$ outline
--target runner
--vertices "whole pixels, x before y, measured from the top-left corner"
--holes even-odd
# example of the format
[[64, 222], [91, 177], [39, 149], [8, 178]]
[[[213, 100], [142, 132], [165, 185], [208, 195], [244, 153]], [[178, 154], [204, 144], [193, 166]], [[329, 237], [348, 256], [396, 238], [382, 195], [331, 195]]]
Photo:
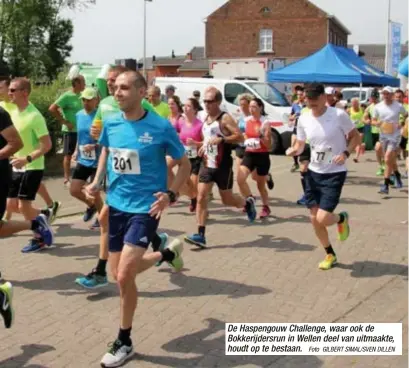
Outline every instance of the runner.
[[[106, 268], [108, 257], [108, 217], [109, 207], [104, 205], [98, 217], [101, 232], [100, 239], [99, 256], [96, 268], [93, 269], [88, 275], [77, 278], [75, 282], [85, 288], [96, 288], [104, 286], [107, 284], [107, 277]], [[123, 66], [119, 65], [110, 68], [108, 72], [107, 81], [108, 90], [110, 95], [101, 101], [98, 108], [91, 130], [91, 135], [94, 139], [98, 139], [101, 133], [102, 121], [107, 119], [111, 115], [118, 113], [120, 110], [118, 103], [114, 98], [115, 86], [115, 82], [119, 74], [130, 70]], [[155, 247], [157, 248], [162, 245], [167, 241], [166, 234], [163, 234], [162, 238], [159, 237], [155, 238]], [[142, 102], [142, 106], [146, 111], [154, 112], [153, 108], [147, 100], [143, 98]]]
[[[84, 108], [76, 114], [77, 128], [77, 144], [76, 155], [77, 165], [73, 174], [72, 183], [70, 189], [71, 195], [87, 205], [87, 209], [84, 214], [83, 218], [84, 222], [90, 221], [96, 213], [101, 211], [103, 204], [101, 197], [97, 195], [94, 201], [88, 200], [83, 192], [84, 187], [89, 178], [92, 180], [95, 174], [99, 155], [99, 149], [96, 141], [90, 135], [91, 126], [96, 114], [98, 103], [98, 95], [96, 90], [92, 88], [86, 88], [81, 94], [82, 101]], [[91, 228], [98, 228], [98, 219]]]
[[[0, 184], [0, 238], [7, 237], [19, 232], [28, 230], [32, 230], [35, 236], [42, 239], [47, 245], [51, 245], [53, 241], [53, 236], [52, 231], [46, 220], [45, 215], [40, 215], [32, 221], [3, 221], [3, 217], [5, 213], [7, 200], [7, 195], [11, 179], [11, 172], [9, 164], [9, 159], [15, 154], [23, 148], [23, 143], [18, 133], [13, 124], [9, 114], [4, 109], [0, 107], [0, 173], [1, 177]], [[0, 285], [0, 313], [4, 320], [4, 324], [7, 329], [12, 326], [14, 317], [13, 302], [13, 288], [10, 282], [6, 282]]]
[[170, 112], [168, 104], [162, 101], [161, 98], [161, 91], [159, 87], [157, 86], [150, 86], [148, 90], [148, 98], [150, 103], [157, 114], [162, 117], [167, 119], [170, 115]]
[[[53, 223], [56, 218], [61, 207], [61, 202], [55, 201], [52, 199], [44, 183], [42, 182], [37, 193], [42, 197], [47, 207], [43, 212], [47, 216], [50, 223]], [[8, 93], [9, 87], [12, 80], [8, 77], [0, 77], [0, 107], [2, 107], [10, 114], [17, 106], [11, 102]], [[12, 215], [12, 212], [6, 212], [5, 218], [7, 221], [11, 219]]]
[[[175, 238], [165, 249], [148, 254], [146, 251], [156, 233], [160, 217], [168, 205], [175, 200], [176, 194], [189, 176], [190, 165], [176, 132], [165, 119], [145, 110], [141, 106], [141, 101], [147, 87], [146, 81], [139, 72], [124, 72], [117, 78], [115, 96], [123, 112], [111, 116], [103, 121], [103, 129], [100, 140], [102, 150], [95, 180], [87, 189], [90, 195], [95, 195], [107, 169], [109, 186], [107, 197], [109, 208], [109, 256], [111, 269], [120, 291], [120, 327], [118, 336], [110, 349], [103, 357], [101, 363], [102, 367], [117, 367], [127, 360], [133, 352], [131, 336], [132, 323], [137, 303], [137, 292], [135, 277], [159, 261], [167, 261], [177, 272], [183, 268], [182, 252], [183, 244]], [[166, 180], [167, 172], [165, 153], [170, 154], [175, 159], [179, 159], [178, 172], [172, 187], [168, 192]]]
[[[395, 100], [403, 106], [407, 113], [409, 110], [408, 106], [409, 105], [404, 102], [404, 92], [399, 89], [395, 91], [394, 96]], [[407, 137], [403, 134], [402, 133], [399, 147], [399, 151], [400, 151], [402, 151], [403, 155], [403, 159], [407, 159], [407, 153], [406, 149], [407, 143]], [[405, 117], [401, 113], [400, 117], [400, 121], [399, 122], [401, 127], [403, 128], [405, 124]], [[400, 156], [400, 152], [398, 152], [398, 157]]]
[[[41, 214], [40, 210], [33, 208], [33, 204], [44, 173], [44, 156], [51, 148], [51, 141], [44, 117], [41, 114], [29, 101], [29, 96], [31, 92], [31, 84], [29, 80], [25, 78], [17, 78], [11, 81], [9, 91], [11, 102], [17, 106], [12, 112], [11, 117], [13, 123], [22, 139], [23, 146], [19, 151], [15, 153], [11, 161], [13, 169], [11, 184], [8, 193], [7, 212], [19, 212], [24, 216], [26, 220], [34, 220]], [[25, 253], [36, 252], [47, 248], [50, 246], [43, 238], [33, 238], [26, 247], [21, 250]]]
[[247, 198], [253, 197], [246, 181], [250, 174], [255, 170], [255, 179], [261, 198], [263, 206], [259, 216], [261, 220], [271, 215], [268, 199], [268, 194], [266, 187], [270, 165], [270, 160], [269, 153], [272, 147], [272, 139], [269, 121], [265, 117], [264, 103], [259, 98], [253, 98], [250, 104], [250, 111], [252, 116], [246, 121], [245, 134], [245, 153], [238, 174], [237, 181], [242, 195]]
[[[290, 126], [294, 126], [293, 133], [291, 137], [291, 145], [293, 146], [296, 140], [297, 134], [297, 124], [301, 111], [305, 106], [305, 101], [304, 88], [300, 86], [297, 86], [296, 96], [297, 100], [293, 103], [289, 120]], [[297, 171], [299, 168], [299, 160], [298, 156], [293, 156], [294, 163], [290, 171], [293, 172]]]
[[61, 123], [63, 136], [63, 149], [64, 159], [63, 163], [64, 171], [64, 184], [68, 185], [70, 181], [70, 176], [71, 160], [76, 148], [77, 140], [76, 113], [82, 109], [80, 94], [85, 88], [85, 78], [81, 75], [71, 80], [72, 87], [71, 90], [64, 93], [50, 106], [49, 110], [52, 115]]
[[361, 108], [359, 98], [355, 97], [357, 98], [352, 98], [351, 103], [351, 107], [348, 111], [348, 113], [359, 133], [361, 138], [361, 143], [356, 149], [356, 157], [352, 160], [356, 163], [360, 162], [359, 161], [359, 157], [364, 154], [365, 150], [365, 143], [363, 143], [364, 133], [365, 124], [363, 120], [365, 111]]
[[[325, 88], [322, 84], [309, 84], [305, 89], [308, 105], [311, 110], [311, 114], [301, 114], [298, 124], [296, 145], [288, 149], [286, 154], [290, 156], [299, 154], [303, 151], [307, 138], [311, 147], [311, 160], [306, 177], [306, 204], [310, 211], [311, 221], [317, 237], [327, 253], [325, 260], [318, 265], [321, 270], [328, 270], [337, 262], [337, 258], [329, 239], [327, 227], [338, 224], [338, 240], [343, 241], [347, 240], [350, 230], [347, 212], [333, 213], [338, 204], [346, 176], [346, 168], [345, 163], [360, 141], [359, 134], [347, 114], [343, 110], [326, 106]], [[348, 146], [344, 137], [348, 136]]]
[[186, 154], [190, 161], [191, 166], [190, 183], [188, 186], [192, 188], [191, 201], [189, 209], [192, 213], [196, 212], [197, 198], [198, 176], [202, 160], [202, 158], [198, 156], [198, 151], [202, 145], [203, 140], [202, 131], [203, 123], [197, 117], [200, 106], [199, 102], [193, 98], [189, 98], [184, 105], [184, 110], [185, 118], [178, 121], [177, 129], [181, 141], [185, 148]]
[[198, 233], [185, 237], [185, 240], [189, 243], [202, 247], [206, 247], [205, 228], [208, 210], [208, 195], [214, 182], [218, 187], [223, 205], [239, 208], [246, 206], [247, 215], [250, 222], [254, 221], [257, 215], [255, 205], [254, 198], [250, 197], [246, 199], [232, 192], [233, 182], [233, 161], [231, 156], [232, 144], [243, 142], [243, 136], [233, 118], [227, 113], [221, 111], [220, 107], [222, 100], [222, 95], [220, 91], [213, 87], [206, 88], [204, 102], [208, 116], [204, 123], [202, 132], [204, 140], [203, 145], [199, 151], [199, 155], [203, 155], [203, 163], [200, 169], [199, 176], [198, 195], [196, 215], [198, 224]]
[[379, 103], [379, 94], [378, 90], [374, 90], [371, 94], [370, 100], [370, 104], [365, 111], [364, 118], [364, 123], [371, 126], [372, 139], [372, 143], [375, 150], [377, 162], [378, 162], [378, 169], [376, 173], [377, 176], [383, 176], [385, 167], [384, 166], [383, 157], [382, 146], [379, 141], [379, 136], [380, 130], [378, 126], [372, 125], [372, 120], [375, 106]]
[[372, 125], [380, 128], [380, 143], [382, 146], [382, 151], [384, 154], [385, 167], [384, 176], [384, 184], [380, 186], [379, 194], [389, 194], [389, 185], [392, 184], [390, 178], [393, 173], [395, 175], [395, 188], [402, 188], [402, 183], [401, 176], [398, 170], [396, 161], [397, 157], [397, 152], [401, 138], [401, 128], [399, 122], [401, 113], [406, 118], [408, 115], [404, 107], [393, 99], [393, 89], [390, 87], [384, 87], [382, 90], [383, 101], [376, 105], [373, 111]]

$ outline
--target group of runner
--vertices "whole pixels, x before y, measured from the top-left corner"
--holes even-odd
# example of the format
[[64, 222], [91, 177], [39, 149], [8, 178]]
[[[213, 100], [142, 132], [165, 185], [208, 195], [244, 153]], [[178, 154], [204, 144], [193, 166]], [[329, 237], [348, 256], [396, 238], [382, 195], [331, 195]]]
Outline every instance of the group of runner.
[[[196, 213], [197, 232], [185, 237], [186, 242], [199, 247], [207, 247], [206, 226], [209, 199], [214, 183], [218, 188], [223, 204], [243, 211], [251, 223], [257, 218], [256, 201], [247, 182], [250, 176], [256, 182], [262, 204], [259, 216], [261, 220], [271, 214], [267, 188], [273, 189], [274, 183], [269, 173], [272, 144], [270, 124], [265, 115], [263, 102], [247, 94], [239, 97], [242, 116], [237, 123], [230, 114], [221, 110], [222, 93], [213, 87], [206, 89], [203, 98], [204, 110], [194, 95], [182, 104], [175, 94], [175, 88], [167, 88], [165, 104], [158, 87], [150, 87], [139, 73], [117, 65], [109, 70], [107, 81], [110, 96], [100, 101], [94, 88], [85, 88], [81, 75], [72, 81], [72, 89], [51, 105], [50, 110], [64, 127], [64, 170], [75, 157], [76, 165], [72, 178], [66, 171], [63, 177], [72, 195], [86, 205], [84, 221], [88, 221], [98, 212], [98, 221], [94, 227], [101, 229], [97, 266], [87, 275], [77, 278], [74, 282], [86, 288], [98, 288], [108, 284], [107, 263], [120, 291], [120, 319], [118, 335], [100, 363], [104, 367], [118, 367], [133, 353], [131, 330], [138, 297], [135, 279], [136, 275], [164, 262], [178, 272], [183, 268], [183, 243], [177, 239], [170, 240], [167, 234], [158, 232], [160, 219], [166, 208], [184, 194], [190, 198], [189, 210]], [[346, 161], [362, 143], [360, 132], [345, 110], [335, 107], [333, 93], [320, 84], [310, 84], [299, 90], [291, 119], [295, 126], [293, 144], [286, 152], [288, 156], [299, 157], [293, 162], [300, 168], [303, 196], [301, 200], [309, 209], [313, 228], [327, 255], [319, 265], [319, 269], [328, 270], [338, 261], [326, 228], [336, 224], [339, 241], [347, 240], [350, 230], [348, 212], [335, 213], [346, 177]], [[13, 169], [10, 185], [2, 181], [1, 193], [9, 193], [0, 204], [8, 202], [0, 211], [1, 219], [5, 212], [21, 212], [27, 221], [0, 221], [0, 237], [9, 236], [15, 232], [32, 229], [35, 238], [22, 251], [31, 252], [46, 249], [53, 244], [53, 233], [50, 225], [61, 203], [51, 201], [48, 209], [40, 210], [33, 208], [32, 203], [41, 184], [44, 168], [44, 155], [52, 147], [44, 118], [29, 101], [30, 85], [28, 80], [20, 78], [12, 81], [8, 87], [7, 111], [0, 109], [0, 169], [6, 178]], [[380, 142], [385, 153], [385, 164], [394, 169], [391, 153], [396, 151], [396, 132], [387, 129], [394, 124], [396, 106], [385, 97], [388, 91], [384, 88], [384, 105], [375, 106], [370, 125], [381, 126]], [[0, 285], [0, 310], [7, 328], [11, 326], [13, 318], [11, 283]], [[236, 149], [238, 194], [233, 193], [233, 149]], [[101, 194], [106, 184], [107, 188], [104, 201]], [[34, 137], [27, 143], [24, 135]], [[146, 252], [151, 244], [153, 252]]]

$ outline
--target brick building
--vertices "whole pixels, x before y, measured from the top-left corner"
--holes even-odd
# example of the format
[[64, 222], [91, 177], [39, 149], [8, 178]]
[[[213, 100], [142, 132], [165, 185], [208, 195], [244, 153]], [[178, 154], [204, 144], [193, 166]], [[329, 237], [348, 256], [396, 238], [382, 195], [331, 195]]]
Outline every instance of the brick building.
[[278, 58], [288, 59], [304, 57], [316, 51], [329, 42], [342, 46], [347, 46], [349, 31], [337, 18], [328, 14], [307, 0], [230, 0], [212, 13], [206, 20], [206, 55], [207, 59], [226, 58], [243, 58], [266, 57], [271, 59]]

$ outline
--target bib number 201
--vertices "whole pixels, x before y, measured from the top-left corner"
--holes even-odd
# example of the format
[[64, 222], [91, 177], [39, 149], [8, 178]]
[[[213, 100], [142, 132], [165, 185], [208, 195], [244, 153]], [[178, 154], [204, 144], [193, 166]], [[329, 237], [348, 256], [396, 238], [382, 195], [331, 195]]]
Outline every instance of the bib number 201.
[[110, 149], [112, 154], [112, 168], [115, 173], [125, 175], [140, 175], [140, 167], [139, 154], [137, 150], [121, 149]]

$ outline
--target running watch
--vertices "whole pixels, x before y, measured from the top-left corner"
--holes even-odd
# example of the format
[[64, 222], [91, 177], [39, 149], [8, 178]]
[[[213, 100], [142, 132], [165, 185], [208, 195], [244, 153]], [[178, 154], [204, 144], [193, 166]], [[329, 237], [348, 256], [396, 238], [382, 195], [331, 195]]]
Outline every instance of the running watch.
[[169, 190], [166, 192], [169, 198], [170, 202], [170, 204], [172, 204], [176, 202], [176, 195], [173, 191]]

